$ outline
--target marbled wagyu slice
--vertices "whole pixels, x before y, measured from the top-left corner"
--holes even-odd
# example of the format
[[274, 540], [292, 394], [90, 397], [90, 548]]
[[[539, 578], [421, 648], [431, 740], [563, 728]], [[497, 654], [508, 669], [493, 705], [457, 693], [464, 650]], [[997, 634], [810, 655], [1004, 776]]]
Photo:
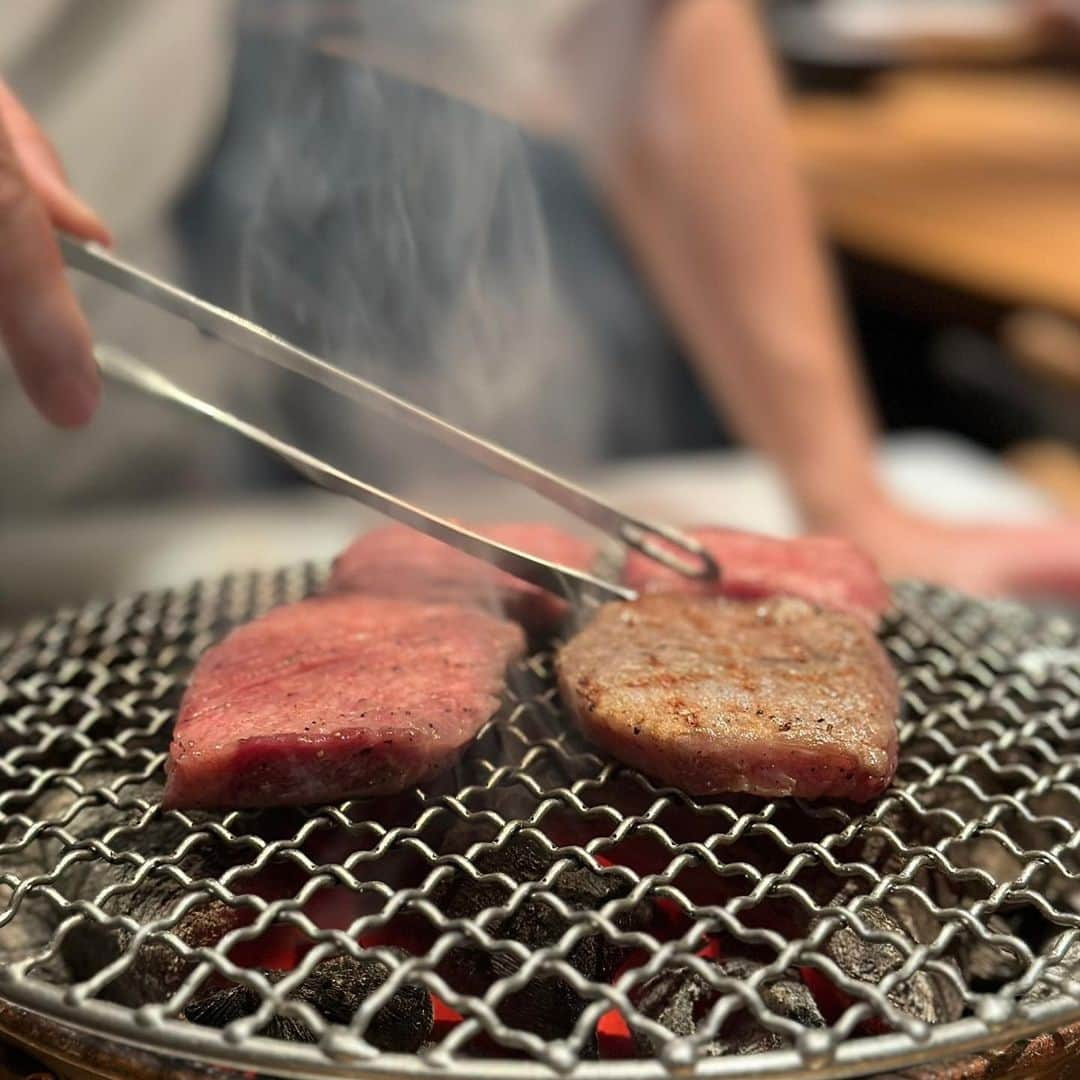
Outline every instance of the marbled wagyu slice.
[[311, 804], [397, 792], [423, 782], [449, 766], [498, 708], [507, 665], [525, 653], [525, 638], [519, 626], [479, 610], [362, 595], [318, 597], [280, 608], [236, 630], [201, 658], [182, 703], [171, 746], [164, 803], [167, 807], [236, 808]]
[[814, 536], [785, 539], [715, 527], [699, 527], [685, 531], [701, 542], [725, 572], [720, 582], [704, 583], [686, 578], [631, 550], [623, 572], [623, 582], [642, 594], [678, 591], [748, 600], [784, 595], [799, 597], [823, 608], [852, 613], [874, 629], [890, 604], [890, 592], [870, 557], [845, 538]]
[[[556, 596], [402, 525], [394, 525], [372, 531], [358, 539], [336, 559], [328, 586], [328, 591], [406, 597], [429, 603], [450, 603], [504, 613], [538, 636], [555, 632], [566, 616], [566, 604]], [[551, 526], [540, 524], [469, 525], [472, 530], [492, 540], [569, 568], [588, 571], [596, 555], [596, 545]]]

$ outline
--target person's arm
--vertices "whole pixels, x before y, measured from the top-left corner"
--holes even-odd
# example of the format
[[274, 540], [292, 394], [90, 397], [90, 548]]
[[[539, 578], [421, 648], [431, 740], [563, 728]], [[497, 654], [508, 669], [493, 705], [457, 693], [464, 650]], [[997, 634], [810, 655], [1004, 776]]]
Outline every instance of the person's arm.
[[86, 239], [108, 242], [108, 232], [97, 217], [71, 192], [52, 146], [8, 87], [0, 80], [0, 338], [31, 401], [46, 418], [59, 426], [76, 427], [90, 420], [99, 397], [99, 374], [93, 359], [89, 327], [66, 280], [54, 231], [56, 227]]
[[596, 165], [600, 180], [643, 269], [671, 315], [709, 394], [740, 436], [769, 455], [781, 469], [811, 527], [831, 525], [854, 503], [881, 499], [873, 463], [873, 425], [791, 150], [777, 80], [749, 9], [739, 0], [668, 0], [657, 16], [645, 80], [633, 115]]
[[874, 457], [875, 426], [789, 141], [780, 86], [747, 0], [655, 0], [655, 19], [643, 77], [635, 97], [626, 101], [623, 126], [592, 157], [593, 169], [640, 264], [672, 318], [713, 401], [739, 435], [777, 464], [809, 528], [847, 535], [863, 543], [889, 574], [917, 576], [983, 593], [1035, 590], [1080, 592], [1080, 521], [1035, 528], [958, 528], [923, 518], [896, 505], [883, 488]]

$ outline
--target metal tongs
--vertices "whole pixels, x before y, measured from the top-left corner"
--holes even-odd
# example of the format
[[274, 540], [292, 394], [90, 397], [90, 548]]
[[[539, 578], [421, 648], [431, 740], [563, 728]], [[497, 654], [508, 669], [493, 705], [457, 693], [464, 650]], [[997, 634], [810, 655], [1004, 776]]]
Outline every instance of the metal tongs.
[[[333, 366], [235, 314], [204, 301], [125, 262], [100, 247], [60, 235], [61, 248], [67, 264], [189, 322], [212, 337], [303, 376], [434, 439], [505, 478], [518, 482], [602, 531], [685, 577], [710, 580], [719, 574], [717, 564], [699, 543], [671, 528], [627, 516], [574, 485], [511, 452], [460, 429], [358, 377]], [[108, 376], [214, 420], [278, 455], [315, 484], [352, 498], [412, 528], [574, 603], [635, 599], [637, 594], [625, 587], [494, 542], [353, 477], [231, 413], [184, 390], [142, 362], [111, 346], [99, 345], [94, 350], [99, 367]]]

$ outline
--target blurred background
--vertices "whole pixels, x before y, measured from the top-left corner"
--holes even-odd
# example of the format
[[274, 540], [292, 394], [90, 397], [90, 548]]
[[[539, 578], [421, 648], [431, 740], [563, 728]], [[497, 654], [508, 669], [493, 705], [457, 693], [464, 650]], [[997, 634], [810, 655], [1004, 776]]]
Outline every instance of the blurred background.
[[[507, 62], [516, 78], [550, 79], [528, 43], [545, 28], [520, 11], [507, 28], [448, 14], [459, 4], [280, 2], [6, 0], [0, 16], [0, 70], [58, 143], [76, 186], [115, 228], [119, 253], [307, 347], [575, 477], [628, 508], [676, 522], [709, 520], [785, 534], [799, 529], [798, 515], [771, 464], [738, 444], [709, 404], [664, 310], [638, 275], [576, 153], [538, 121], [505, 114]], [[886, 482], [910, 504], [950, 518], [1033, 521], [1080, 510], [1080, 31], [1080, 13], [1003, 0], [778, 0], [756, 6], [788, 89], [787, 124], [854, 326], [857, 350], [885, 429], [880, 453]], [[101, 416], [87, 433], [59, 434], [38, 421], [7, 380], [0, 387], [0, 625], [62, 603], [333, 553], [373, 518], [358, 507], [312, 491], [257, 450], [192, 418], [110, 386]], [[367, 478], [461, 516], [550, 516], [545, 508], [476, 476], [449, 475], [439, 457], [277, 372], [223, 349], [137, 303], [79, 283], [96, 331], [214, 398]], [[630, 57], [609, 39], [598, 55], [617, 67]]]

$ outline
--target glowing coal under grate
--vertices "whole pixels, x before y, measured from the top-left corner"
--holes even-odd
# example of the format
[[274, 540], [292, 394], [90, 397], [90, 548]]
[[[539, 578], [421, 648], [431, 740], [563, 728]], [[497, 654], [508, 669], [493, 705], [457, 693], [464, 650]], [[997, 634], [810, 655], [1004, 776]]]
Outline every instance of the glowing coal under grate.
[[271, 575], [249, 575], [57, 614], [0, 639], [0, 999], [44, 1022], [66, 1025], [171, 1057], [289, 1075], [420, 1073], [512, 1077], [566, 1073], [646, 1076], [686, 1067], [714, 1076], [780, 1075], [812, 1064], [825, 1077], [938, 1061], [1080, 1020], [1080, 908], [1078, 904], [1080, 637], [1071, 623], [903, 584], [882, 636], [902, 675], [901, 763], [894, 788], [867, 809], [751, 799], [693, 800], [595, 754], [563, 717], [544, 652], [515, 670], [504, 707], [453, 773], [405, 796], [310, 810], [208, 815], [161, 811], [159, 803], [170, 723], [194, 658], [232, 625], [317, 589], [321, 571], [308, 566]]

